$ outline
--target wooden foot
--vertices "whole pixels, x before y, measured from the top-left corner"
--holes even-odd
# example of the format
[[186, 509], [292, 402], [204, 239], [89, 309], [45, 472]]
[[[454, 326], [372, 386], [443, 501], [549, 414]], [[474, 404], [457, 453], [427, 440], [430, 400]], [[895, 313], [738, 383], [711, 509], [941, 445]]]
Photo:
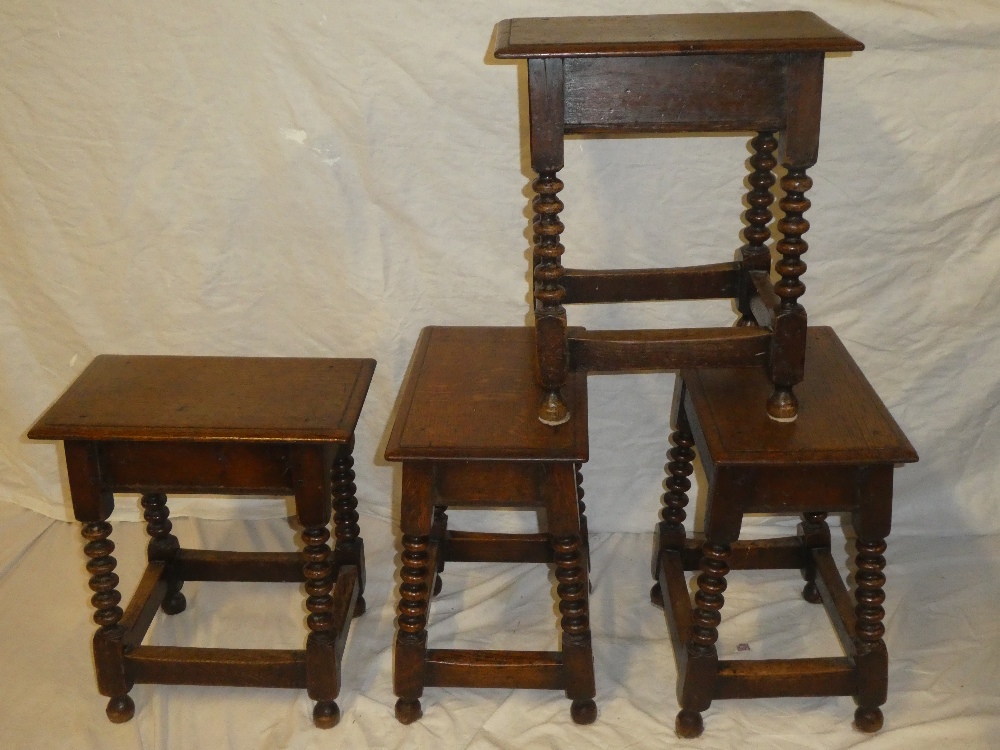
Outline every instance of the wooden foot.
[[793, 422], [797, 417], [798, 401], [790, 387], [784, 387], [776, 385], [774, 390], [768, 399], [767, 404], [767, 411], [768, 415], [772, 420], [784, 423]]
[[593, 723], [597, 717], [597, 707], [594, 700], [590, 699], [588, 700], [574, 700], [571, 705], [571, 716], [574, 722], [578, 724], [584, 725]]
[[570, 419], [570, 413], [558, 390], [547, 393], [539, 406], [538, 415], [538, 419], [544, 424], [551, 426], [557, 426], [566, 422]]
[[316, 727], [322, 729], [328, 729], [336, 726], [339, 722], [341, 716], [339, 707], [334, 700], [317, 702], [314, 708], [313, 715], [313, 722]]
[[697, 738], [702, 734], [704, 727], [702, 717], [700, 713], [696, 711], [684, 709], [678, 713], [675, 722], [675, 731], [678, 736], [682, 738], [689, 739]]
[[113, 697], [109, 701], [106, 708], [106, 713], [110, 721], [117, 724], [127, 722], [133, 718], [135, 711], [135, 706], [133, 700], [127, 695]]
[[803, 598], [809, 603], [818, 604], [822, 604], [822, 598], [816, 583], [810, 581], [805, 584], [802, 593]]
[[395, 716], [398, 721], [405, 725], [411, 724], [422, 717], [422, 708], [419, 700], [408, 700], [400, 699], [396, 701], [395, 710]]
[[359, 595], [356, 601], [355, 607], [353, 612], [352, 617], [359, 617], [365, 613], [367, 608], [366, 601], [363, 596]]
[[443, 587], [443, 583], [442, 579], [440, 575], [436, 575], [435, 582], [433, 590], [433, 595], [436, 596], [442, 591]]
[[879, 708], [875, 707], [868, 708], [864, 707], [858, 707], [855, 712], [855, 725], [858, 730], [867, 733], [872, 733], [881, 729], [883, 725], [883, 716], [882, 712]]
[[665, 605], [664, 604], [663, 594], [660, 585], [657, 581], [650, 589], [650, 599], [652, 604], [657, 607], [662, 609]]
[[168, 615], [175, 615], [183, 612], [186, 608], [186, 599], [183, 593], [178, 590], [168, 594], [161, 606], [161, 610]]

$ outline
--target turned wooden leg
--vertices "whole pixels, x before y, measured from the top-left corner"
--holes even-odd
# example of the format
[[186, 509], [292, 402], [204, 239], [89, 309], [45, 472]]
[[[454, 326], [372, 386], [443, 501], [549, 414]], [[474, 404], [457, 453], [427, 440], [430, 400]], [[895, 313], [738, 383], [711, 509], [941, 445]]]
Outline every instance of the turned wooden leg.
[[83, 550], [88, 558], [87, 569], [90, 574], [89, 587], [94, 593], [90, 601], [96, 610], [93, 619], [100, 627], [94, 637], [93, 644], [99, 691], [110, 698], [106, 708], [107, 717], [114, 723], [124, 723], [134, 716], [135, 706], [128, 694], [132, 684], [125, 674], [122, 641], [125, 629], [119, 624], [124, 612], [120, 606], [121, 596], [117, 589], [119, 578], [115, 571], [117, 560], [112, 556], [115, 546], [111, 539], [112, 525], [106, 521], [84, 523], [81, 535], [88, 541]]
[[883, 726], [883, 716], [879, 706], [885, 703], [887, 695], [887, 679], [888, 659], [883, 637], [885, 629], [882, 623], [885, 613], [882, 606], [885, 600], [884, 586], [886, 580], [884, 576], [886, 543], [884, 539], [868, 541], [859, 538], [856, 543], [856, 558], [857, 572], [855, 576], [856, 587], [856, 658], [859, 676], [858, 707], [855, 713], [855, 723], [858, 729], [864, 732], [876, 732]]
[[757, 326], [758, 322], [751, 308], [752, 301], [756, 295], [756, 289], [750, 275], [751, 271], [770, 272], [771, 258], [767, 243], [772, 234], [768, 226], [773, 217], [770, 207], [774, 200], [772, 188], [776, 181], [773, 170], [778, 163], [773, 154], [779, 145], [772, 132], [759, 132], [751, 142], [754, 153], [749, 161], [754, 170], [748, 177], [750, 189], [745, 198], [748, 207], [744, 214], [746, 225], [743, 233], [746, 241], [739, 254], [742, 269], [737, 300], [737, 306], [741, 315], [736, 326]]
[[815, 582], [816, 570], [809, 550], [822, 547], [829, 549], [830, 545], [830, 534], [826, 519], [828, 514], [824, 512], [810, 512], [801, 514], [802, 521], [798, 527], [797, 533], [807, 551], [805, 558], [805, 565], [802, 569], [802, 575], [806, 582], [802, 592], [803, 599], [811, 603], [822, 603], [822, 598], [819, 590]]
[[730, 569], [728, 563], [731, 547], [727, 544], [716, 544], [707, 540], [703, 547], [697, 586], [690, 639], [687, 645], [687, 661], [683, 681], [681, 699], [682, 710], [677, 715], [675, 729], [679, 737], [690, 738], [699, 736], [703, 730], [702, 712], [711, 705], [718, 661], [716, 645], [725, 592], [727, 585], [725, 577]]
[[[333, 601], [331, 594], [333, 587], [332, 551], [328, 544], [330, 532], [324, 525], [304, 528], [301, 536], [304, 544], [306, 604], [309, 614], [307, 621], [310, 632], [307, 641], [307, 659], [311, 659], [313, 665], [322, 664], [336, 673], [335, 633], [332, 613]], [[330, 681], [319, 675], [309, 686], [310, 697], [317, 701], [313, 713], [314, 724], [319, 728], [331, 728], [339, 722], [341, 712], [334, 699], [338, 691], [337, 680]]]
[[[685, 509], [689, 501], [688, 492], [691, 487], [690, 476], [693, 472], [693, 461], [695, 457], [693, 435], [682, 410], [677, 417], [677, 427], [671, 436], [674, 446], [667, 452], [668, 462], [664, 468], [668, 475], [665, 484], [667, 490], [662, 497], [661, 520], [657, 527], [652, 562], [652, 575], [655, 581], [659, 576], [660, 554], [665, 549], [683, 550], [686, 536], [684, 524], [686, 513]], [[658, 579], [650, 591], [651, 602], [658, 607], [664, 607], [663, 595]]]
[[586, 505], [583, 500], [585, 493], [583, 486], [582, 464], [578, 463], [575, 466], [575, 475], [577, 487], [577, 495], [578, 501], [580, 533], [582, 541], [582, 548], [588, 574], [588, 587], [588, 591], [592, 593], [594, 589], [593, 582], [589, 577], [592, 570], [591, 561], [589, 539], [589, 533], [586, 514]]
[[538, 417], [544, 424], [557, 425], [566, 422], [571, 416], [560, 390], [568, 377], [568, 356], [566, 336], [566, 316], [562, 302], [566, 293], [560, 282], [565, 272], [560, 259], [565, 250], [559, 239], [564, 227], [558, 216], [564, 205], [556, 195], [564, 186], [554, 170], [541, 170], [532, 186], [536, 193], [532, 204], [535, 215], [533, 223], [535, 265], [533, 270], [539, 383], [545, 391], [539, 407]]
[[568, 683], [567, 694], [572, 700], [571, 716], [577, 724], [590, 724], [597, 718], [597, 708], [594, 699], [596, 691], [593, 679], [593, 663], [588, 601], [588, 577], [583, 558], [581, 537], [577, 534], [553, 536], [552, 540], [558, 585], [559, 609], [561, 614], [562, 648]]
[[336, 538], [334, 556], [339, 565], [355, 565], [358, 569], [358, 583], [359, 591], [353, 614], [356, 618], [366, 611], [366, 602], [363, 595], [365, 587], [365, 566], [363, 540], [360, 536], [359, 518], [357, 504], [353, 454], [354, 440], [353, 435], [350, 442], [342, 447], [333, 461], [331, 479], [334, 528]]
[[426, 631], [427, 613], [428, 584], [431, 573], [428, 566], [429, 535], [403, 535], [403, 545], [398, 624], [394, 681], [397, 700], [395, 710], [396, 720], [408, 725], [423, 716], [419, 698], [423, 689], [423, 672], [427, 635]]
[[[179, 549], [179, 543], [176, 537], [171, 533], [172, 529], [166, 495], [162, 493], [149, 493], [141, 496], [141, 505], [144, 510], [144, 519], [146, 523], [146, 531], [150, 538], [147, 548], [147, 560], [152, 561], [160, 561], [168, 563], [174, 559]], [[167, 591], [160, 608], [165, 614], [174, 615], [184, 611], [186, 607], [186, 600], [181, 590], [184, 580], [172, 577], [167, 581]]]
[[[439, 542], [439, 549], [444, 550], [447, 531], [448, 517], [446, 511], [446, 506], [434, 506], [433, 512], [432, 529], [432, 536]], [[437, 561], [433, 591], [434, 596], [439, 595], [443, 587], [443, 583], [441, 575], [445, 567], [445, 554], [439, 554]]]
[[778, 203], [785, 215], [776, 225], [784, 237], [775, 246], [782, 257], [774, 266], [781, 278], [773, 287], [781, 302], [775, 315], [771, 360], [771, 377], [774, 387], [767, 403], [767, 412], [772, 419], [782, 422], [794, 421], [797, 415], [798, 402], [791, 388], [802, 379], [804, 367], [806, 325], [806, 311], [797, 301], [805, 291], [805, 286], [799, 279], [806, 270], [806, 264], [800, 258], [808, 250], [808, 244], [802, 237], [810, 227], [803, 215], [811, 204], [804, 194], [813, 184], [804, 167], [789, 167], [780, 184], [785, 195]]

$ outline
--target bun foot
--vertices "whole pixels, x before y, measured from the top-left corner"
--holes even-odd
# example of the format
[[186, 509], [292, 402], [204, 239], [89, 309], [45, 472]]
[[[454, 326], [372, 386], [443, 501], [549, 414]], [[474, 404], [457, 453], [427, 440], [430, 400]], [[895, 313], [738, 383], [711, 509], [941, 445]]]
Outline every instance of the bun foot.
[[872, 733], [881, 729], [883, 725], [883, 715], [881, 710], [876, 707], [872, 708], [858, 707], [855, 712], [855, 725], [858, 730], [868, 733]]
[[183, 612], [186, 608], [186, 599], [183, 593], [179, 592], [175, 593], [166, 597], [161, 605], [161, 610], [168, 615], [175, 615]]
[[809, 603], [818, 604], [822, 603], [822, 598], [817, 585], [813, 582], [807, 582], [804, 587], [802, 593], [803, 598]]
[[124, 723], [133, 718], [135, 711], [135, 706], [133, 700], [127, 695], [110, 698], [106, 708], [106, 713], [110, 721], [117, 724]]
[[421, 705], [419, 700], [410, 700], [398, 699], [395, 706], [395, 715], [397, 720], [401, 723], [405, 725], [411, 724], [422, 717], [422, 712]]
[[653, 605], [661, 609], [665, 606], [662, 592], [660, 584], [657, 582], [650, 590], [650, 600]]
[[365, 613], [367, 608], [366, 601], [363, 596], [359, 594], [358, 598], [357, 598], [353, 614], [353, 617], [359, 617]]
[[787, 423], [794, 422], [797, 416], [798, 401], [791, 389], [786, 387], [776, 386], [768, 400], [766, 405], [768, 416], [773, 420], [778, 422]]
[[578, 724], [584, 725], [593, 723], [597, 717], [597, 706], [593, 699], [585, 700], [574, 700], [571, 705], [571, 716], [574, 722]]
[[433, 591], [433, 595], [436, 596], [442, 591], [443, 586], [443, 582], [440, 575], [437, 575], [435, 581]]
[[684, 709], [679, 712], [676, 718], [675, 725], [675, 731], [678, 736], [682, 738], [689, 739], [697, 738], [702, 734], [704, 727], [702, 718], [700, 713], [696, 711]]
[[336, 726], [339, 722], [341, 715], [339, 707], [335, 701], [317, 701], [313, 711], [313, 722], [316, 727], [322, 729], [328, 729]]

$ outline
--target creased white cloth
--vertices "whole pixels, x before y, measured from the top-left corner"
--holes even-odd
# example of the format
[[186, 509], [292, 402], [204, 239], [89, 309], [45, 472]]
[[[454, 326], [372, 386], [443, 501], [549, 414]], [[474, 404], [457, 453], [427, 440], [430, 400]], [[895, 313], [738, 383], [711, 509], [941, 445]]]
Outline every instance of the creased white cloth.
[[[531, 15], [773, 10], [802, 4], [754, 0], [598, 2], [503, 0], [492, 3], [328, 0], [305, 3], [206, 0], [165, 3], [8, 0], [0, 12], [0, 498], [56, 518], [70, 518], [59, 448], [26, 441], [25, 430], [97, 353], [372, 356], [380, 362], [358, 431], [357, 470], [367, 513], [393, 518], [393, 468], [380, 459], [397, 390], [420, 328], [430, 324], [520, 325], [526, 318], [528, 194], [523, 67], [490, 56], [492, 25], [504, 18]], [[897, 473], [896, 529], [917, 535], [1000, 533], [995, 491], [1000, 484], [1000, 342], [1000, 182], [999, 2], [833, 0], [816, 9], [828, 21], [867, 43], [866, 51], [827, 59], [820, 159], [812, 174], [806, 305], [812, 323], [834, 326], [918, 449], [922, 461]], [[681, 265], [729, 260], [738, 245], [748, 150], [742, 136], [570, 140], [563, 177], [566, 265], [591, 268]], [[591, 464], [585, 469], [592, 530], [647, 532], [660, 496], [672, 375], [591, 378]], [[570, 322], [596, 328], [726, 325], [734, 319], [728, 302], [573, 307]], [[287, 514], [283, 500], [175, 499], [174, 515], [262, 517]], [[125, 502], [119, 514], [136, 518], [135, 503]]]

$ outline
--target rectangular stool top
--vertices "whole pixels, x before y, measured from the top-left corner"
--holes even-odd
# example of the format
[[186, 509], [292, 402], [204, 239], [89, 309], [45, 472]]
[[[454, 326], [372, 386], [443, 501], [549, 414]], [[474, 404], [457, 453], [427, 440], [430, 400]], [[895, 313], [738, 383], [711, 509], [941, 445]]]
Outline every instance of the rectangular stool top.
[[800, 402], [798, 416], [794, 422], [782, 423], [769, 419], [764, 406], [773, 386], [762, 369], [725, 370], [721, 369], [685, 370], [682, 374], [695, 414], [688, 413], [692, 421], [700, 424], [712, 461], [720, 465], [735, 464], [799, 465], [804, 464], [859, 465], [914, 462], [918, 460], [916, 452], [868, 381], [832, 329], [828, 327], [811, 327], [808, 331], [805, 378], [794, 390]]
[[99, 355], [27, 433], [29, 438], [59, 440], [97, 440], [276, 441], [347, 442], [354, 432], [376, 363], [371, 359], [217, 357]]
[[566, 423], [553, 427], [537, 421], [537, 407], [544, 393], [535, 382], [534, 359], [535, 355], [534, 328], [525, 327], [430, 327], [423, 329], [401, 389], [398, 411], [384, 456], [391, 461], [425, 459], [575, 461], [588, 461], [587, 396], [585, 373], [571, 373], [563, 392], [573, 417]]
[[494, 55], [499, 59], [560, 57], [639, 56], [701, 54], [859, 51], [865, 49], [863, 44], [827, 23], [809, 11], [778, 11], [773, 12], [673, 14], [633, 16], [588, 16], [509, 19], [498, 23]]

